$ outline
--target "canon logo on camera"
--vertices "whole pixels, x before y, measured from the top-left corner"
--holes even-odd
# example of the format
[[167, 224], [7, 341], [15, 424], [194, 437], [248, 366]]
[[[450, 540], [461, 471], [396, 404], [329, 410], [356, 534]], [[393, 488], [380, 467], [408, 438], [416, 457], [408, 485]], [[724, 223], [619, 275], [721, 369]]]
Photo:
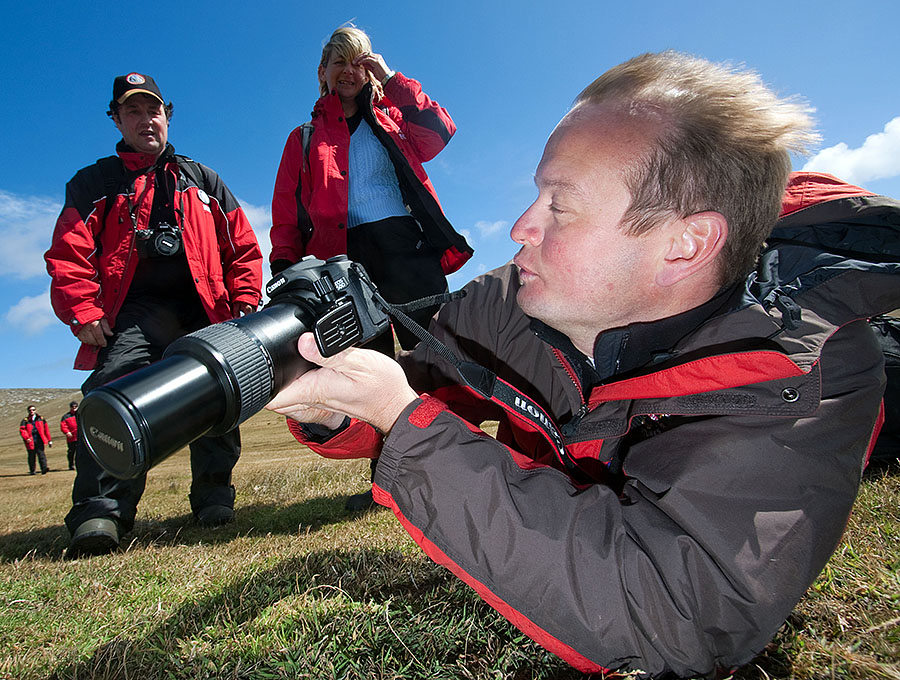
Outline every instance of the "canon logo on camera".
[[97, 440], [120, 452], [124, 452], [124, 443], [110, 435], [93, 426], [89, 428], [90, 435]]

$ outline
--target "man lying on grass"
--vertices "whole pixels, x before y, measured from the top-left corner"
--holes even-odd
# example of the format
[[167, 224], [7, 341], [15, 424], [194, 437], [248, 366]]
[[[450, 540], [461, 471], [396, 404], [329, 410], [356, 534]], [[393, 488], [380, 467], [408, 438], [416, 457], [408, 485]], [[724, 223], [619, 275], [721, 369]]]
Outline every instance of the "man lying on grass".
[[[353, 349], [323, 360], [308, 333], [299, 339], [299, 352], [322, 368], [305, 373], [271, 402], [299, 440], [330, 457], [380, 456], [373, 487], [376, 501], [389, 507], [428, 555], [454, 572], [521, 630], [585, 673], [612, 669], [650, 675], [706, 676], [746, 663], [763, 648], [828, 560], [845, 526], [870, 444], [877, 433], [884, 380], [882, 355], [865, 318], [900, 307], [900, 267], [897, 255], [900, 204], [823, 176], [790, 176], [789, 154], [815, 139], [804, 107], [776, 97], [755, 74], [672, 52], [642, 55], [610, 70], [585, 89], [551, 135], [535, 175], [538, 197], [512, 227], [511, 238], [522, 246], [512, 262], [467, 284], [465, 298], [444, 305], [429, 328], [459, 359], [484, 367], [477, 380], [461, 381], [456, 364], [424, 342], [397, 362], [375, 352]], [[477, 427], [485, 420], [500, 421], [496, 440]], [[784, 200], [786, 217], [772, 233]]]

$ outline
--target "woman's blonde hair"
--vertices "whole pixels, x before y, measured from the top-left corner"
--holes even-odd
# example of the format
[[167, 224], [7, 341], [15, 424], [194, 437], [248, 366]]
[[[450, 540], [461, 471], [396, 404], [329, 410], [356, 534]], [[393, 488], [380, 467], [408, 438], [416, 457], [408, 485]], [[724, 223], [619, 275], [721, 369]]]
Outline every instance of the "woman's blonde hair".
[[[334, 31], [329, 40], [323, 47], [320, 64], [322, 68], [326, 67], [334, 53], [349, 62], [364, 53], [371, 53], [372, 49], [371, 42], [367, 34], [363, 31], [351, 25], [340, 27]], [[381, 84], [368, 70], [367, 75], [375, 93], [375, 101], [379, 100], [383, 95], [383, 90]], [[328, 95], [328, 88], [326, 83], [320, 80], [320, 96]]]

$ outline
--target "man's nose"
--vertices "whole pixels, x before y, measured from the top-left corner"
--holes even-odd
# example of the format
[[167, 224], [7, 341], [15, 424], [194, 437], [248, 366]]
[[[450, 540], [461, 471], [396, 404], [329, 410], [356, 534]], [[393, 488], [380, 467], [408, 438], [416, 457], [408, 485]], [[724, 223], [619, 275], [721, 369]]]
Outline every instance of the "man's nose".
[[542, 242], [543, 236], [543, 228], [540, 223], [535, 214], [534, 205], [533, 205], [520, 216], [511, 229], [510, 236], [514, 242], [536, 246]]

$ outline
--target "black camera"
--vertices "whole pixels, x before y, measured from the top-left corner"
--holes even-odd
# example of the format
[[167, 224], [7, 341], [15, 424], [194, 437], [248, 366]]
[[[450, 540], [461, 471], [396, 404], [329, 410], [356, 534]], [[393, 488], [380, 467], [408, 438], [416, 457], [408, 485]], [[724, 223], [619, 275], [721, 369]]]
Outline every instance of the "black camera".
[[225, 434], [259, 411], [285, 386], [312, 367], [297, 351], [297, 340], [305, 331], [313, 331], [320, 352], [327, 357], [353, 345], [363, 344], [388, 329], [390, 322], [386, 312], [375, 300], [375, 288], [362, 266], [341, 255], [324, 261], [309, 256], [282, 271], [265, 286], [270, 301], [262, 310], [244, 317], [212, 325], [185, 336], [169, 345], [160, 361], [88, 392], [79, 407], [80, 430], [91, 454], [106, 471], [119, 478], [134, 478], [200, 436]]
[[182, 251], [183, 247], [180, 229], [166, 222], [161, 222], [154, 228], [135, 231], [138, 237], [137, 246], [139, 257], [169, 257]]

